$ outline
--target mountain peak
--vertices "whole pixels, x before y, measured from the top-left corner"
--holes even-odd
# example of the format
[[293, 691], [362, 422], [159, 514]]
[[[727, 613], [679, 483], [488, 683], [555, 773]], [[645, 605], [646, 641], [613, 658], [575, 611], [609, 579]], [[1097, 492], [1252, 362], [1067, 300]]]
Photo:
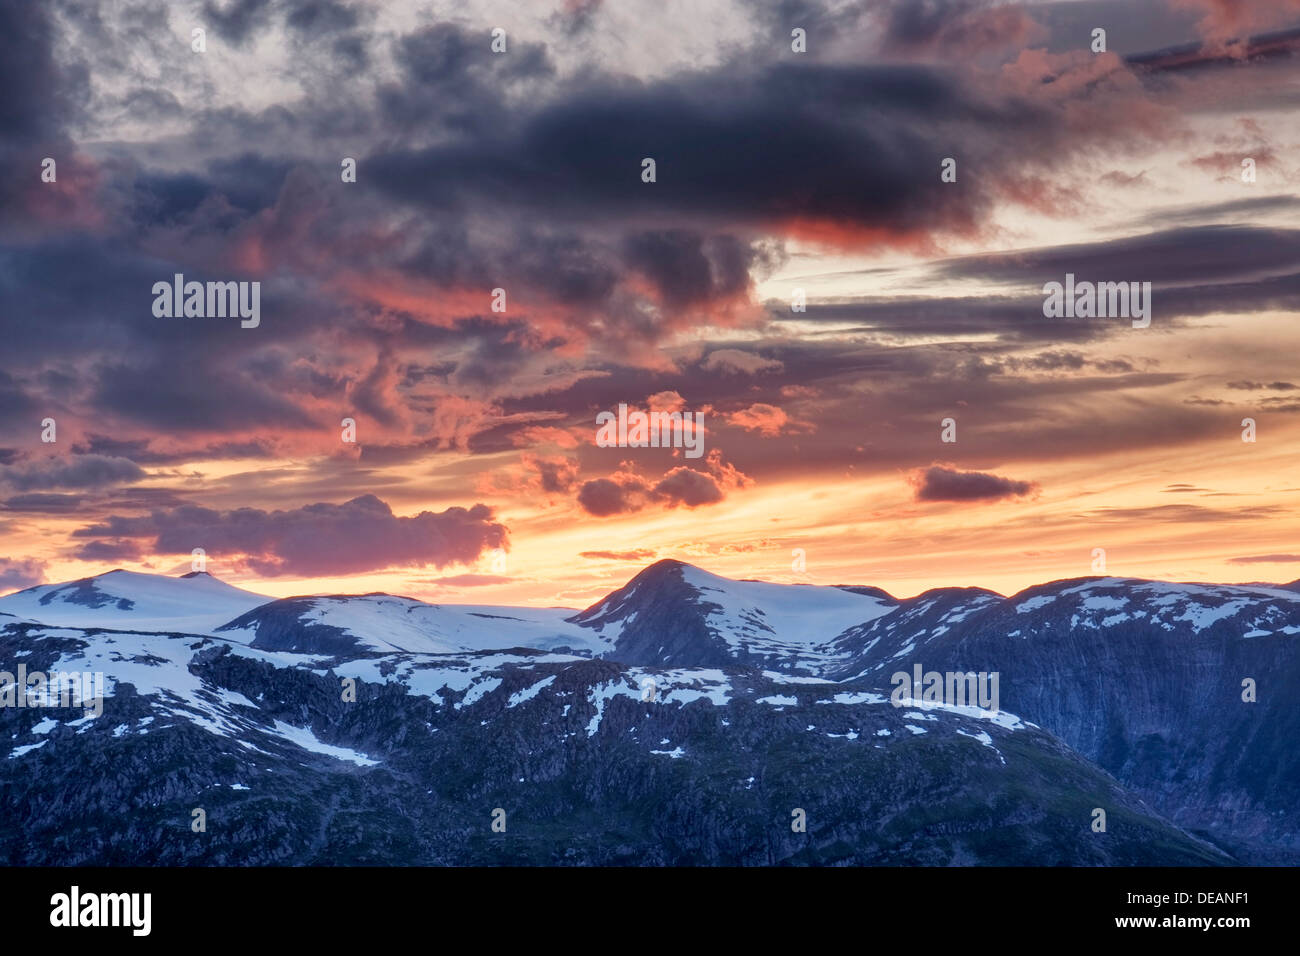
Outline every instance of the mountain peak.
[[681, 568], [695, 567], [678, 559], [662, 558], [648, 565], [636, 574], [631, 580], [644, 577], [657, 578]]
[[117, 569], [68, 582], [40, 585], [0, 598], [0, 610], [52, 626], [101, 627], [123, 630], [205, 633], [271, 598], [238, 588], [203, 572], [191, 572], [179, 577]]

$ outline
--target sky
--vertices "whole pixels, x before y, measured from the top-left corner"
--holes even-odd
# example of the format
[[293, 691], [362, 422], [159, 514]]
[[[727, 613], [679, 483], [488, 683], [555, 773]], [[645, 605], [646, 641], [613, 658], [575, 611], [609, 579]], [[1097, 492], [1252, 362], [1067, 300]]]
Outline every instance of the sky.
[[[266, 595], [387, 591], [435, 602], [586, 607], [657, 559], [678, 558], [731, 578], [878, 586], [902, 597], [940, 586], [982, 586], [1008, 594], [1040, 582], [1099, 573], [1179, 581], [1290, 581], [1300, 577], [1300, 366], [1300, 0], [1002, 3], [979, 0], [532, 0], [528, 2], [0, 1], [0, 593], [120, 568], [177, 575], [196, 566]], [[702, 451], [598, 443], [597, 416], [620, 408], [700, 415]], [[1149, 288], [1149, 319], [1048, 314], [1045, 288], [1068, 278]], [[259, 283], [259, 317], [159, 314], [154, 285], [183, 281]]]

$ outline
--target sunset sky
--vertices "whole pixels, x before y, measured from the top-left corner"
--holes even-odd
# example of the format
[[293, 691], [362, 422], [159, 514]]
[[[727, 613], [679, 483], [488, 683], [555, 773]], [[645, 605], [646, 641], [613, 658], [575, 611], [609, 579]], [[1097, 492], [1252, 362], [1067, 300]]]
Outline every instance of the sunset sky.
[[[979, 585], [1007, 593], [1047, 580], [1092, 574], [1096, 547], [1111, 574], [1182, 581], [1290, 581], [1300, 577], [1300, 194], [1300, 0], [1002, 3], [973, 0], [691, 0], [399, 3], [274, 0], [0, 3], [0, 592], [122, 568], [181, 574], [201, 546], [214, 575], [265, 594], [387, 591], [438, 602], [586, 606], [657, 558], [679, 558], [732, 578], [875, 585], [901, 596], [944, 585]], [[619, 406], [703, 413], [704, 457], [668, 448], [597, 448], [596, 414]], [[261, 282], [261, 319], [154, 316], [152, 287], [179, 272], [188, 280]], [[1044, 317], [1044, 284], [1076, 280], [1152, 283], [1151, 320]], [[342, 441], [342, 419], [356, 420], [356, 443]], [[944, 159], [956, 159], [956, 182], [941, 180]]]

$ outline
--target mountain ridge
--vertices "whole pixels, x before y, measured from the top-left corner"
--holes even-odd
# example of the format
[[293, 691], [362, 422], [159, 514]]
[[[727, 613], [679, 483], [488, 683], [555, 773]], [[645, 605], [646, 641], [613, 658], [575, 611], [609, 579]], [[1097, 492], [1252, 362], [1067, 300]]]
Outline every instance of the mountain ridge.
[[[1009, 594], [975, 585], [940, 585], [921, 592], [909, 598], [898, 598], [884, 588], [871, 584], [794, 582], [770, 581], [759, 578], [729, 578], [680, 559], [664, 558], [651, 563], [632, 576], [625, 584], [584, 608], [556, 605], [537, 607], [530, 605], [485, 605], [526, 610], [566, 610], [578, 615], [588, 614], [615, 593], [631, 586], [641, 577], [674, 568], [693, 569], [701, 574], [738, 584], [753, 584], [806, 589], [831, 589], [871, 596], [895, 603], [920, 600], [935, 593], [955, 590], [978, 591], [1006, 600], [1012, 600], [1031, 591], [1069, 582], [1112, 581], [1134, 584], [1153, 583], [1185, 588], [1214, 587], [1256, 592], [1300, 592], [1300, 579], [1285, 583], [1259, 582], [1167, 581], [1163, 579], [1125, 576], [1089, 575], [1054, 579], [1029, 585]], [[265, 602], [319, 598], [388, 597], [434, 606], [486, 606], [465, 604], [461, 602], [432, 602], [386, 591], [355, 592], [313, 592], [274, 597], [233, 585], [208, 571], [193, 571], [172, 575], [113, 568], [107, 571], [61, 582], [47, 582], [12, 591], [0, 596], [0, 606], [16, 597], [100, 581], [112, 575], [129, 576], [133, 578], [165, 581], [204, 580], [247, 594], [259, 597]]]
[[[107, 722], [40, 718], [31, 710], [0, 709], [11, 752], [0, 763], [0, 783], [29, 794], [30, 778], [12, 775], [32, 761], [57, 777], [51, 758], [97, 762], [122, 748], [179, 794], [190, 766], [180, 754], [196, 747], [219, 767], [234, 754], [242, 777], [293, 773], [281, 761], [305, 759], [325, 775], [388, 772], [412, 760], [437, 759], [492, 792], [525, 784], [538, 813], [579, 812], [583, 799], [606, 807], [617, 826], [638, 830], [649, 815], [684, 841], [666, 857], [637, 843], [656, 860], [741, 861], [717, 832], [694, 832], [665, 790], [662, 809], [648, 810], [630, 789], [601, 790], [613, 779], [656, 781], [739, 806], [754, 803], [742, 792], [713, 792], [718, 776], [788, 781], [808, 804], [813, 779], [834, 821], [811, 854], [781, 837], [763, 852], [775, 859], [810, 862], [1034, 862], [1033, 851], [1010, 849], [979, 822], [987, 794], [998, 793], [999, 819], [1032, 821], [1023, 836], [1053, 862], [1187, 861], [1300, 862], [1300, 769], [1289, 744], [1300, 732], [1292, 701], [1300, 690], [1300, 593], [1273, 587], [1177, 583], [1095, 576], [1050, 581], [1005, 597], [982, 588], [936, 588], [902, 600], [867, 586], [791, 585], [722, 578], [683, 561], [656, 562], [584, 610], [433, 604], [383, 593], [265, 598], [199, 574], [170, 578], [120, 571], [0, 597], [0, 651], [36, 666], [105, 671]], [[1002, 673], [999, 712], [889, 707], [891, 675], [922, 670]], [[903, 758], [945, 768], [932, 784], [951, 797], [932, 828], [921, 791], [891, 803], [889, 779], [844, 789], [844, 775], [902, 772]], [[1136, 842], [1095, 855], [1085, 818], [1078, 837], [1054, 829], [1097, 806], [1127, 807]], [[187, 741], [166, 766], [156, 765], [151, 737], [164, 731]], [[1029, 779], [1038, 798], [1076, 808], [1065, 816], [1012, 796]], [[854, 812], [853, 791], [882, 816], [866, 830]], [[340, 679], [356, 681], [359, 707], [339, 706]], [[1242, 677], [1259, 683], [1258, 700], [1242, 700]], [[158, 859], [191, 859], [189, 850], [169, 844]], [[391, 812], [383, 797], [356, 797], [376, 812]], [[769, 817], [783, 797], [769, 790], [761, 800]], [[886, 840], [886, 818], [913, 821]], [[418, 859], [443, 859], [412, 836]], [[476, 766], [474, 754], [495, 754], [491, 771]], [[444, 859], [481, 860], [481, 847]], [[524, 858], [552, 861], [539, 843]], [[952, 842], [971, 825], [983, 836]], [[244, 757], [270, 753], [271, 767]]]

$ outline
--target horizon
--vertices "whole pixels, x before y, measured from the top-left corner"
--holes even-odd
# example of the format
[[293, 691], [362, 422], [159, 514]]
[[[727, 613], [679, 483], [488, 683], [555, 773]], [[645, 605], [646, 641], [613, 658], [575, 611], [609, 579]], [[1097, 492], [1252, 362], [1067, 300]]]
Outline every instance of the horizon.
[[57, 588], [85, 580], [94, 580], [116, 573], [136, 574], [169, 579], [189, 579], [202, 576], [271, 600], [318, 597], [367, 597], [379, 595], [430, 604], [453, 606], [513, 607], [539, 609], [559, 609], [583, 611], [596, 606], [611, 593], [624, 587], [646, 570], [656, 565], [669, 562], [687, 566], [713, 576], [740, 583], [770, 584], [797, 587], [824, 587], [846, 589], [861, 587], [876, 588], [899, 602], [916, 599], [931, 591], [969, 589], [988, 591], [1003, 599], [1011, 599], [1028, 590], [1053, 584], [1089, 580], [1106, 580], [1162, 583], [1192, 586], [1287, 589], [1300, 584], [1300, 579], [1285, 582], [1253, 581], [1177, 581], [1121, 575], [1083, 575], [1040, 581], [1010, 593], [971, 585], [956, 584], [940, 585], [912, 594], [900, 594], [870, 582], [846, 582], [781, 581], [756, 578], [735, 578], [720, 574], [700, 565], [678, 559], [662, 558], [647, 564], [631, 574], [624, 581], [590, 603], [582, 606], [553, 604], [504, 604], [467, 601], [429, 601], [406, 594], [386, 591], [328, 592], [321, 591], [280, 594], [249, 587], [250, 583], [258, 583], [259, 579], [233, 581], [207, 570], [194, 570], [176, 573], [137, 570], [119, 567], [69, 580], [49, 582], [0, 593], [0, 600], [22, 593], [47, 588]]

